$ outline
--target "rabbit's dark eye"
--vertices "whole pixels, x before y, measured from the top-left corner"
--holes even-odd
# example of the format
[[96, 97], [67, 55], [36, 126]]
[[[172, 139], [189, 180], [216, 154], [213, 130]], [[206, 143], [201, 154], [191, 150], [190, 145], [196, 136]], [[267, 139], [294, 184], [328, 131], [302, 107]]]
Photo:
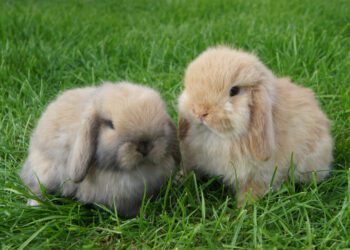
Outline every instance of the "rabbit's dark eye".
[[110, 120], [104, 120], [103, 122], [105, 126], [110, 127], [108, 128], [114, 129], [114, 126], [112, 121]]
[[231, 88], [230, 91], [230, 95], [231, 97], [237, 95], [239, 93], [240, 89], [238, 86], [235, 86]]

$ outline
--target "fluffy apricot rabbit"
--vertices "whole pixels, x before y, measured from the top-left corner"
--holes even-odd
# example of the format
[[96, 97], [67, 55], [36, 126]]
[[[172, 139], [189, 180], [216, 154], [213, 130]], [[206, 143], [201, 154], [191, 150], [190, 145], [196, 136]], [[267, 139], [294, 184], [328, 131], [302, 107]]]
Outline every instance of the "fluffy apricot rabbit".
[[40, 183], [50, 192], [58, 191], [64, 196], [74, 197], [84, 203], [101, 203], [110, 206], [116, 205], [118, 212], [125, 216], [134, 216], [138, 213], [145, 191], [147, 196], [156, 195], [164, 181], [171, 175], [180, 159], [175, 127], [167, 113], [165, 105], [158, 93], [152, 89], [124, 82], [118, 84], [106, 83], [97, 87], [80, 88], [66, 91], [48, 106], [40, 119], [31, 139], [29, 154], [21, 172], [21, 177], [25, 184], [34, 192], [40, 195]]
[[185, 173], [190, 170], [210, 176], [221, 176], [225, 183], [235, 188], [238, 204], [241, 205], [245, 202], [248, 191], [253, 199], [262, 196], [268, 190], [276, 168], [273, 187], [278, 188], [282, 182], [288, 178], [290, 173], [291, 160], [297, 165], [294, 174], [295, 180], [302, 182], [310, 181], [314, 171], [318, 182], [329, 174], [332, 160], [332, 141], [329, 122], [327, 118], [320, 108], [311, 90], [294, 84], [288, 78], [278, 78], [254, 55], [224, 47], [217, 47], [208, 49], [191, 62], [186, 70], [184, 82], [185, 88], [179, 99], [179, 129], [180, 145]]

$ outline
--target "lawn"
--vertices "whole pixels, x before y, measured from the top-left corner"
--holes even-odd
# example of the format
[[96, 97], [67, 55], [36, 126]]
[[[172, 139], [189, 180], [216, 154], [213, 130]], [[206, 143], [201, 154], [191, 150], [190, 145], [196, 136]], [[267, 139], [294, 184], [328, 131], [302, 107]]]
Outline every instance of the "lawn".
[[[5, 1], [0, 2], [0, 130], [0, 242], [2, 249], [91, 249], [137, 249], [141, 248], [172, 249], [207, 248], [212, 249], [233, 248], [250, 249], [340, 249], [350, 247], [350, 37], [350, 2], [346, 0], [306, 0], [219, 1], [209, 0], [127, 1], [92, 1]], [[18, 172], [27, 154], [30, 135], [41, 113], [49, 102], [60, 92], [73, 87], [99, 84], [103, 80], [127, 80], [151, 86], [159, 90], [167, 103], [170, 114], [176, 120], [177, 98], [182, 88], [183, 73], [188, 63], [206, 48], [218, 44], [225, 44], [254, 52], [279, 76], [289, 75], [296, 83], [313, 88], [322, 107], [332, 121], [332, 133], [335, 139], [334, 170], [329, 178], [318, 185], [295, 185], [291, 182], [287, 183], [276, 193], [271, 192], [254, 204], [238, 209], [232, 193], [214, 180], [198, 181], [193, 174], [185, 178], [175, 178], [167, 183], [160, 198], [152, 202], [145, 201], [140, 217], [132, 219], [119, 218], [113, 209], [82, 205], [75, 201], [52, 196], [38, 208], [26, 207], [26, 199], [31, 195], [19, 179]]]

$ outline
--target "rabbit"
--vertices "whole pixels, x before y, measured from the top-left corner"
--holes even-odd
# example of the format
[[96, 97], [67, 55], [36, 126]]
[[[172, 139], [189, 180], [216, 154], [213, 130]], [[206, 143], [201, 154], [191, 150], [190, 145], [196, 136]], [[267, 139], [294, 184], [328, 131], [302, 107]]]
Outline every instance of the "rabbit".
[[[158, 93], [150, 88], [125, 82], [115, 84], [107, 82], [99, 86], [93, 87], [78, 88], [66, 91], [50, 104], [41, 117], [31, 138], [29, 154], [22, 168], [20, 175], [24, 183], [37, 195], [42, 196], [39, 185], [43, 185], [48, 193], [58, 192], [63, 196], [75, 198], [83, 203], [100, 203], [111, 207], [115, 205], [119, 214], [128, 217], [133, 217], [137, 215], [145, 192], [148, 198], [157, 195], [162, 185], [174, 172], [181, 159], [176, 132], [176, 128], [167, 113], [165, 104]], [[29, 200], [28, 205], [37, 205], [36, 201]]]
[[[192, 170], [200, 176], [219, 176], [226, 185], [235, 191], [238, 207], [249, 201], [254, 201], [263, 196], [271, 187], [275, 190], [293, 174], [294, 180], [301, 183], [310, 182], [315, 171], [317, 183], [322, 180], [330, 173], [332, 160], [333, 141], [330, 132], [330, 123], [326, 116], [321, 110], [311, 90], [294, 84], [287, 78], [278, 78], [253, 54], [223, 46], [219, 46], [208, 49], [191, 62], [187, 67], [184, 78], [184, 89], [178, 100], [180, 149], [182, 156], [182, 168], [185, 173]], [[294, 172], [289, 168], [295, 164]]]

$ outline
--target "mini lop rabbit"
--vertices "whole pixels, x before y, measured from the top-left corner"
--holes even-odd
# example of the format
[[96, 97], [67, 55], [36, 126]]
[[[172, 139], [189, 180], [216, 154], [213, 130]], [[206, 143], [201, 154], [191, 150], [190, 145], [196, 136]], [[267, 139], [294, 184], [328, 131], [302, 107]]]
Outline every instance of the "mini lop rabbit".
[[180, 147], [185, 171], [192, 170], [211, 176], [221, 176], [225, 183], [235, 188], [239, 206], [245, 201], [247, 191], [255, 198], [262, 196], [268, 189], [276, 168], [276, 175], [274, 179], [274, 187], [278, 188], [282, 182], [288, 178], [292, 161], [297, 165], [293, 175], [298, 182], [309, 182], [312, 177], [312, 172], [316, 172], [316, 180], [320, 181], [328, 175], [331, 167], [332, 157], [332, 139], [330, 135], [329, 121], [320, 109], [312, 91], [294, 84], [288, 78], [278, 78], [253, 55], [225, 47], [209, 48], [188, 65], [184, 80], [185, 88], [179, 99], [179, 127]]
[[29, 154], [20, 174], [23, 181], [34, 192], [40, 195], [40, 183], [50, 192], [59, 191], [64, 196], [72, 196], [85, 203], [97, 202], [111, 206], [115, 204], [119, 213], [125, 216], [135, 216], [138, 211], [146, 189], [147, 196], [156, 195], [162, 184], [173, 172], [180, 159], [175, 127], [166, 112], [166, 107], [159, 94], [152, 89], [128, 83], [122, 83], [116, 84], [106, 83], [98, 87], [92, 87], [80, 88], [66, 91], [48, 106], [38, 123], [31, 140]]

